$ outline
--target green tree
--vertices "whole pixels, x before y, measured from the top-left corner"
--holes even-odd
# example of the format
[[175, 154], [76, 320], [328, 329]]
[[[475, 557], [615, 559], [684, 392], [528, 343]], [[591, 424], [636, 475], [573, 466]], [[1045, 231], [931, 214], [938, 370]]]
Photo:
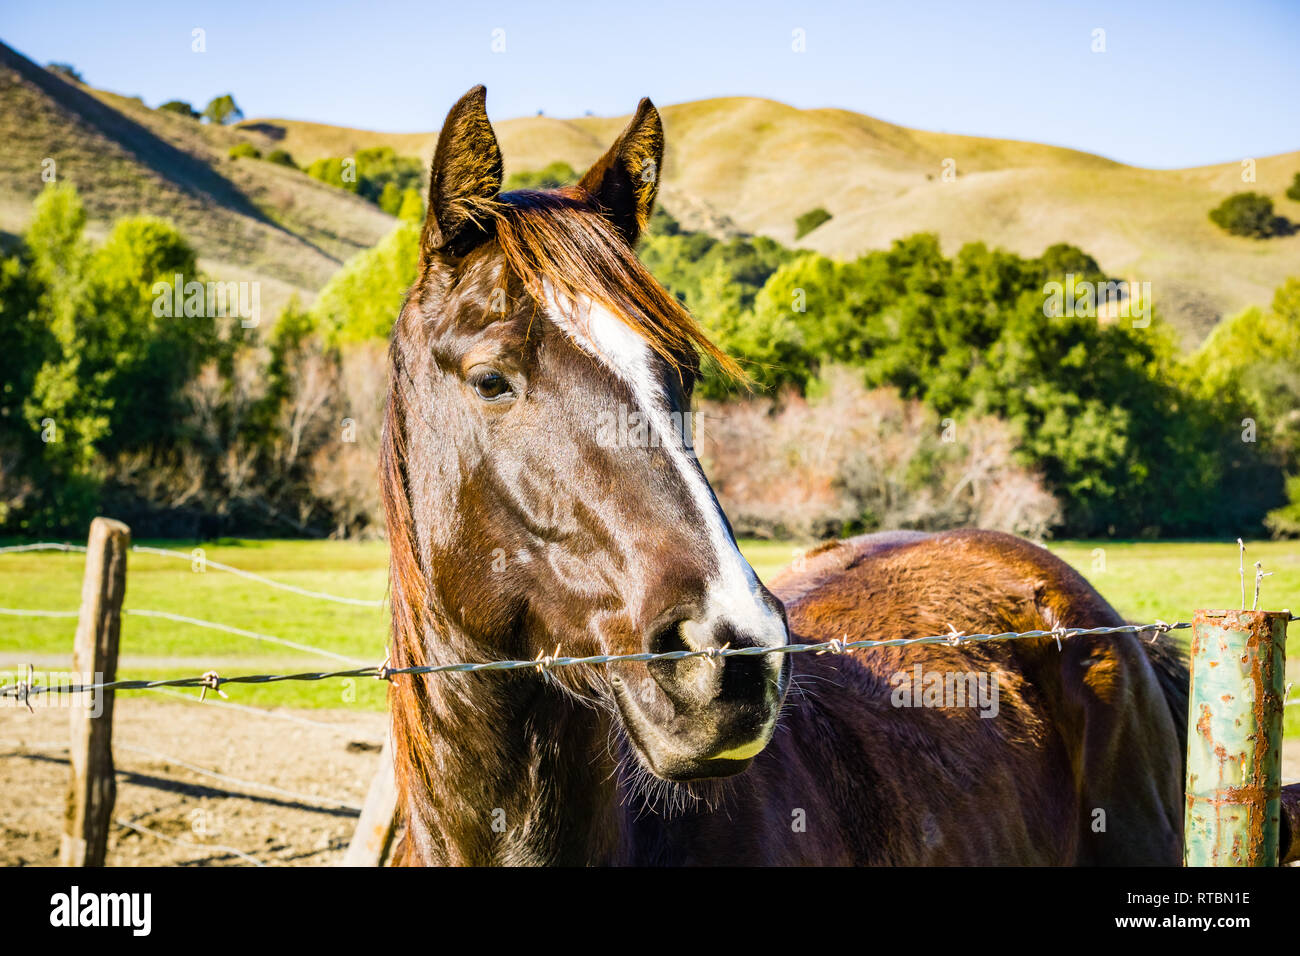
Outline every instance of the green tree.
[[245, 117], [231, 94], [228, 93], [211, 99], [203, 111], [202, 118], [212, 123], [220, 125], [227, 125], [241, 120]]
[[52, 73], [66, 80], [84, 84], [84, 79], [77, 69], [70, 64], [58, 62], [52, 62], [47, 65], [47, 70]]
[[356, 164], [354, 160], [335, 157], [327, 157], [315, 160], [305, 169], [308, 175], [324, 183], [355, 193], [359, 191], [359, 178], [356, 172]]
[[239, 142], [228, 150], [228, 156], [233, 159], [245, 158], [260, 159], [261, 155], [260, 151], [250, 143], [246, 142]]
[[832, 215], [823, 207], [818, 207], [804, 213], [796, 218], [795, 222], [796, 230], [795, 239], [800, 239], [831, 219]]
[[1218, 226], [1231, 234], [1255, 238], [1267, 238], [1279, 233], [1282, 225], [1279, 217], [1275, 216], [1273, 201], [1262, 193], [1246, 192], [1232, 195], [1209, 213], [1209, 218]]
[[323, 288], [312, 310], [312, 318], [330, 343], [360, 341], [388, 336], [407, 291], [416, 278], [420, 229], [419, 224], [404, 221], [375, 246], [353, 256]]
[[[0, 320], [9, 340], [22, 354], [3, 364], [4, 390], [0, 448], [0, 486], [4, 491], [1, 522], [31, 532], [84, 527], [98, 500], [107, 463], [120, 453], [174, 445], [179, 439], [176, 426], [184, 410], [183, 389], [203, 362], [226, 354], [240, 340], [239, 328], [220, 328], [209, 318], [166, 315], [155, 307], [158, 283], [169, 285], [177, 274], [198, 281], [195, 253], [170, 223], [147, 217], [118, 220], [103, 243], [93, 247], [84, 238], [85, 212], [73, 186], [52, 183], [38, 198], [20, 251], [0, 264]], [[26, 449], [14, 482], [4, 461], [6, 449]], [[13, 487], [28, 489], [16, 497]]]
[[403, 198], [403, 192], [395, 182], [390, 181], [385, 183], [378, 199], [378, 205], [386, 213], [396, 216], [400, 210]]
[[1284, 193], [1288, 198], [1296, 201], [1300, 201], [1300, 171], [1295, 173], [1292, 183]]
[[402, 201], [397, 214], [398, 218], [404, 221], [420, 224], [424, 221], [426, 214], [423, 200], [420, 191], [413, 187], [407, 187], [402, 194]]
[[502, 191], [556, 189], [576, 184], [580, 178], [577, 172], [567, 163], [558, 160], [540, 170], [524, 171], [512, 174], [506, 180]]
[[161, 112], [167, 112], [176, 114], [191, 119], [198, 119], [200, 116], [199, 112], [194, 109], [190, 103], [179, 100], [170, 100], [158, 106], [157, 110]]

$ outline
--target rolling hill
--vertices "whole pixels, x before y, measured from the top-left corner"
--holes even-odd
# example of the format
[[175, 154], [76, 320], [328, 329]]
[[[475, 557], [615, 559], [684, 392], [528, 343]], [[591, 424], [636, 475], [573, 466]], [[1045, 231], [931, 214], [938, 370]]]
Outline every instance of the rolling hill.
[[[935, 231], [948, 253], [975, 240], [1033, 256], [1055, 242], [1069, 242], [1090, 252], [1110, 275], [1150, 283], [1155, 305], [1181, 332], [1187, 345], [1200, 341], [1218, 319], [1253, 304], [1266, 304], [1285, 276], [1300, 274], [1300, 233], [1261, 241], [1225, 235], [1208, 220], [1208, 211], [1233, 192], [1255, 189], [1273, 197], [1279, 213], [1300, 225], [1300, 204], [1283, 195], [1300, 164], [1300, 151], [1256, 159], [1256, 183], [1243, 184], [1239, 162], [1171, 171], [1129, 166], [1080, 151], [1037, 144], [913, 130], [844, 110], [802, 110], [760, 98], [723, 98], [661, 107], [668, 142], [661, 201], [683, 224], [717, 233], [750, 232], [839, 257], [851, 257], [917, 231]], [[509, 171], [539, 168], [559, 158], [582, 170], [606, 148], [628, 119], [526, 117], [495, 124]], [[389, 134], [286, 120], [264, 119], [242, 124], [261, 143], [282, 145], [302, 161], [381, 144], [429, 160], [438, 134]], [[834, 218], [796, 243], [794, 218], [820, 205]], [[956, 179], [943, 181], [944, 163], [951, 158]]]
[[[1280, 214], [1300, 224], [1300, 205], [1283, 194], [1300, 163], [1300, 152], [1257, 158], [1257, 183], [1243, 185], [1239, 163], [1180, 170], [1148, 170], [1057, 146], [913, 130], [841, 109], [804, 110], [756, 98], [722, 98], [662, 107], [668, 142], [661, 202], [686, 226], [719, 234], [756, 233], [839, 257], [850, 257], [919, 231], [937, 232], [947, 253], [972, 240], [1034, 256], [1055, 242], [1070, 242], [1090, 252], [1110, 275], [1150, 283], [1156, 306], [1192, 346], [1223, 316], [1268, 301], [1285, 276], [1300, 274], [1300, 233], [1261, 241], [1226, 236], [1207, 219], [1207, 211], [1232, 192], [1252, 189], [1273, 196]], [[287, 149], [299, 164], [383, 144], [428, 161], [438, 133], [383, 133], [284, 119], [253, 119], [234, 127], [214, 127], [150, 109], [136, 100], [64, 81], [0, 43], [0, 229], [19, 232], [41, 187], [42, 159], [54, 158], [60, 178], [77, 183], [100, 233], [115, 216], [147, 212], [172, 218], [198, 248], [204, 269], [223, 278], [263, 280], [263, 302], [274, 305], [296, 292], [309, 300], [349, 256], [382, 238], [395, 221], [366, 201], [317, 182], [295, 169], [226, 155], [237, 141]], [[626, 117], [563, 119], [535, 116], [496, 124], [509, 171], [534, 169], [562, 159], [580, 170], [599, 156], [626, 122]], [[796, 243], [793, 219], [818, 205], [832, 212], [831, 220]], [[942, 175], [947, 159], [956, 172], [951, 182]], [[450, 104], [431, 104], [432, 115]]]
[[43, 189], [43, 160], [52, 159], [57, 180], [75, 183], [85, 202], [91, 235], [102, 234], [116, 217], [147, 213], [172, 219], [199, 251], [202, 268], [223, 280], [261, 280], [263, 306], [275, 307], [296, 292], [309, 300], [349, 256], [372, 245], [392, 228], [394, 220], [369, 203], [318, 182], [296, 170], [256, 160], [231, 160], [226, 152], [245, 137], [228, 128], [206, 126], [177, 115], [157, 112], [135, 100], [65, 81], [0, 44], [0, 230], [20, 232], [31, 212], [31, 200]]

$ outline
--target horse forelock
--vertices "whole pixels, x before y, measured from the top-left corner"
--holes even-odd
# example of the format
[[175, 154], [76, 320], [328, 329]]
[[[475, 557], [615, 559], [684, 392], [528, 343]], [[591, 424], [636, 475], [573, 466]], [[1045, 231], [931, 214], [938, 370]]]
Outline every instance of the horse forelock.
[[555, 192], [518, 191], [502, 194], [495, 226], [495, 237], [506, 264], [537, 303], [586, 301], [599, 305], [622, 321], [673, 369], [694, 374], [697, 357], [707, 358], [722, 374], [743, 380], [744, 374], [734, 360], [713, 343], [684, 306], [658, 283], [609, 221], [593, 209], [590, 199], [578, 186]]

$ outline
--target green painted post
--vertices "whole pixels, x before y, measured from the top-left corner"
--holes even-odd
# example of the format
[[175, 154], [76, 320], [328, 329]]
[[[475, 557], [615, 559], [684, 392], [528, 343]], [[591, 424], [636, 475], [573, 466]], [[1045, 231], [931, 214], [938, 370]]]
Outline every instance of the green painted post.
[[1278, 866], [1281, 777], [1281, 729], [1285, 672], [1285, 641], [1289, 612], [1197, 610], [1194, 617], [1191, 650], [1191, 685], [1189, 702], [1184, 863], [1188, 866]]

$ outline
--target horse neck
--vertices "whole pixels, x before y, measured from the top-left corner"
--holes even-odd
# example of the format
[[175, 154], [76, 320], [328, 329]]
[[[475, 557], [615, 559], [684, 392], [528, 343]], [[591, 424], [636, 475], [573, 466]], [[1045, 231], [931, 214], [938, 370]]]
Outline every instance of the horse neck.
[[[431, 748], [426, 772], [409, 776], [429, 783], [406, 786], [408, 821], [416, 853], [428, 863], [465, 864], [563, 864], [584, 865], [621, 862], [626, 854], [628, 825], [618, 797], [615, 759], [611, 754], [609, 717], [601, 708], [585, 704], [540, 675], [529, 671], [430, 675], [426, 708], [422, 709], [424, 739]], [[430, 646], [444, 647], [461, 643], [440, 641]]]

